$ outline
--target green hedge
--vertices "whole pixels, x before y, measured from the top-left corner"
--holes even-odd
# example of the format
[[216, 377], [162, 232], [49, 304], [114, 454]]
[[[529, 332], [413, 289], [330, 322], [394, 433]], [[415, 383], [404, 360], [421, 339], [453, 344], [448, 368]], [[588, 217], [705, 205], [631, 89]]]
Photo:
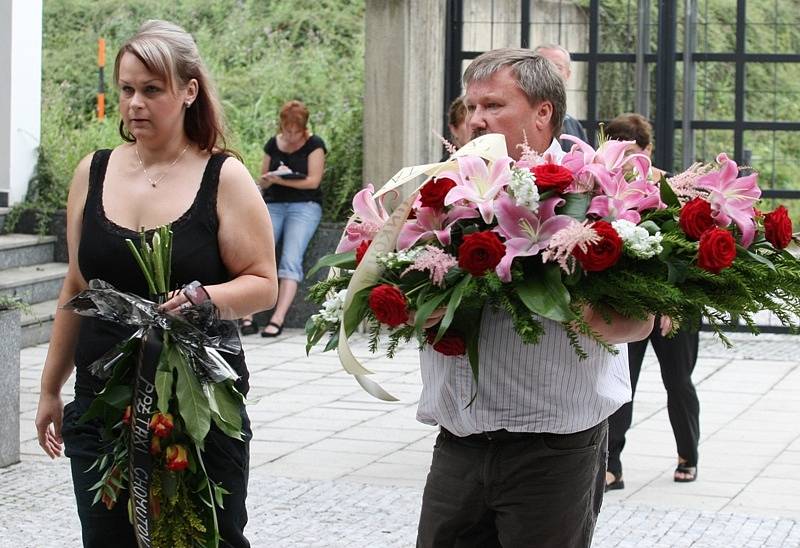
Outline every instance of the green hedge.
[[[362, 184], [362, 144], [364, 13], [363, 1], [313, 0], [270, 1], [262, 0], [171, 0], [139, 0], [136, 4], [107, 0], [48, 0], [44, 5], [42, 129], [39, 166], [24, 207], [47, 211], [64, 205], [71, 174], [80, 159], [97, 148], [112, 147], [121, 142], [118, 135], [117, 90], [111, 81], [114, 58], [119, 47], [147, 19], [159, 18], [174, 21], [192, 33], [213, 76], [223, 102], [233, 148], [241, 154], [254, 177], [259, 174], [265, 141], [276, 132], [278, 108], [288, 99], [301, 99], [309, 108], [311, 129], [326, 141], [329, 151], [323, 183], [325, 221], [346, 219], [351, 197]], [[95, 108], [97, 85], [97, 38], [106, 38], [107, 121], [96, 121]]]

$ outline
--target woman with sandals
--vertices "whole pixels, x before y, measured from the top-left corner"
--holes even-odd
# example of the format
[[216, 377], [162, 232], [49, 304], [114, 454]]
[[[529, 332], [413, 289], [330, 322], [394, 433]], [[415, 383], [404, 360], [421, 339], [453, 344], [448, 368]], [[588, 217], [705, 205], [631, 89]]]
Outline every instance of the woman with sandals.
[[[268, 206], [280, 257], [278, 269], [279, 291], [277, 304], [267, 325], [261, 332], [261, 337], [275, 337], [281, 334], [284, 322], [304, 275], [303, 258], [307, 247], [320, 221], [322, 212], [322, 192], [320, 186], [325, 165], [326, 146], [321, 138], [310, 133], [308, 126], [309, 111], [301, 101], [293, 100], [282, 105], [279, 115], [279, 133], [265, 144], [262, 165], [262, 174], [259, 181], [264, 199]], [[241, 319], [240, 329], [243, 335], [255, 334], [259, 329], [251, 315]]]
[[[697, 477], [699, 426], [699, 401], [691, 377], [697, 360], [699, 337], [696, 331], [691, 332], [679, 329], [672, 337], [665, 336], [673, 329], [670, 317], [657, 317], [654, 329], [648, 338], [628, 344], [629, 364], [631, 384], [634, 395], [648, 342], [652, 345], [659, 362], [662, 378], [667, 394], [667, 409], [677, 446], [678, 462], [673, 476], [674, 482], [693, 482]], [[624, 489], [620, 456], [625, 444], [625, 436], [631, 425], [633, 400], [623, 406], [609, 417], [609, 452], [606, 476], [606, 491]], [[638, 114], [623, 114], [613, 119], [604, 129], [608, 139], [634, 141], [631, 152], [650, 154], [652, 150], [651, 134], [653, 129], [647, 119]], [[654, 168], [656, 179], [664, 173]]]

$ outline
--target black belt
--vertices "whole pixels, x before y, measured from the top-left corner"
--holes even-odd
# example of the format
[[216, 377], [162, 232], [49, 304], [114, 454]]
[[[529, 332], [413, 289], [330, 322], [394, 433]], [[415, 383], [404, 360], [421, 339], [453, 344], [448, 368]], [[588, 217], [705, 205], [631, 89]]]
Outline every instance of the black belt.
[[484, 444], [498, 442], [530, 440], [542, 435], [541, 433], [521, 432], [512, 432], [505, 429], [478, 433], [465, 436], [457, 436], [443, 427], [440, 428], [441, 433], [445, 438], [473, 443], [482, 443]]

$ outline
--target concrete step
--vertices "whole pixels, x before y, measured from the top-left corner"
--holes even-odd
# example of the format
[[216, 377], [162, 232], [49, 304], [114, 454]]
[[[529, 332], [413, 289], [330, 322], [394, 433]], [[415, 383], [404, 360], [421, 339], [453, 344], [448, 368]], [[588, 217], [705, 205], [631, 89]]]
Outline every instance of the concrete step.
[[49, 341], [56, 310], [58, 303], [57, 299], [53, 299], [31, 305], [28, 309], [24, 310], [21, 316], [21, 348], [37, 345]]
[[23, 266], [0, 270], [0, 294], [16, 296], [28, 304], [33, 304], [57, 298], [67, 271], [67, 264], [50, 262], [37, 265]]
[[19, 234], [14, 233], [0, 235], [0, 270], [23, 266], [34, 265], [54, 261], [54, 247], [57, 239], [53, 236], [42, 236], [27, 234]]

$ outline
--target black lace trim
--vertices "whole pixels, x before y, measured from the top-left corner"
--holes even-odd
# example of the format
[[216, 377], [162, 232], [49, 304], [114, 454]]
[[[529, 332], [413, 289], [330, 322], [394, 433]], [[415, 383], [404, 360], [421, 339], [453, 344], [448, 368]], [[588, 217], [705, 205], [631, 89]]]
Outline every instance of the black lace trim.
[[[216, 199], [219, 176], [219, 169], [214, 169], [219, 163], [216, 157], [221, 155], [214, 154], [209, 158], [204, 169], [200, 185], [192, 203], [184, 213], [171, 223], [173, 230], [177, 230], [192, 219], [195, 212], [199, 210], [201, 201], [206, 201], [207, 212], [211, 214], [208, 218], [213, 219], [214, 226], [218, 224], [216, 209]], [[97, 172], [93, 173], [90, 192], [93, 198], [96, 218], [101, 226], [109, 232], [116, 235], [126, 237], [139, 235], [139, 231], [119, 225], [107, 217], [103, 202], [104, 181], [111, 152], [109, 149], [107, 156], [99, 161]], [[156, 228], [146, 230], [146, 234], [152, 234]], [[207, 193], [211, 199], [202, 200]]]

